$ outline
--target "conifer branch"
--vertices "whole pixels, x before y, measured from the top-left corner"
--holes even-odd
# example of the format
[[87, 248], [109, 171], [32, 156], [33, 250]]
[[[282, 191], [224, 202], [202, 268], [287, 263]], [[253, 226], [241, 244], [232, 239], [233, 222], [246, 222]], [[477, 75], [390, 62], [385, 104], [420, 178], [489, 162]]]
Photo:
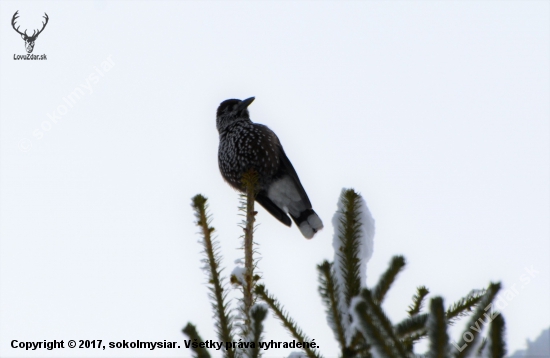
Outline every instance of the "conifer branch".
[[252, 342], [256, 343], [255, 347], [250, 349], [250, 358], [259, 358], [261, 355], [261, 351], [258, 342], [264, 341], [262, 336], [264, 327], [263, 322], [267, 316], [268, 310], [263, 305], [255, 304], [251, 310], [251, 318], [252, 322], [251, 329]]
[[398, 337], [403, 337], [411, 334], [416, 332], [420, 330], [424, 330], [426, 326], [426, 323], [428, 319], [428, 314], [422, 313], [424, 314], [418, 314], [412, 317], [407, 318], [395, 325], [395, 332]]
[[352, 298], [356, 296], [360, 293], [361, 285], [361, 274], [360, 269], [361, 261], [359, 256], [361, 241], [361, 223], [359, 219], [360, 211], [360, 195], [352, 189], [347, 189], [342, 194], [341, 201], [343, 205], [343, 212], [338, 227], [338, 236], [342, 244], [337, 255], [340, 259], [340, 267], [342, 274], [345, 304], [345, 307], [349, 307]]
[[[486, 291], [473, 291], [453, 304], [445, 312], [442, 298], [436, 297], [431, 300], [429, 313], [421, 313], [423, 304], [430, 290], [423, 286], [418, 287], [412, 303], [408, 308], [409, 317], [394, 326], [380, 306], [400, 271], [407, 264], [403, 256], [393, 256], [389, 266], [372, 290], [361, 289], [363, 261], [361, 255], [364, 234], [361, 219], [362, 198], [352, 189], [343, 191], [340, 198], [337, 228], [335, 240], [336, 258], [334, 263], [325, 260], [318, 266], [319, 292], [326, 309], [327, 319], [341, 347], [341, 358], [372, 358], [371, 348], [376, 348], [379, 357], [402, 358], [413, 356], [414, 343], [429, 335], [430, 349], [427, 354], [432, 358], [443, 358], [451, 354], [456, 358], [464, 358], [473, 354], [474, 348], [492, 358], [504, 358], [506, 351], [504, 340], [504, 319], [489, 310], [501, 283], [492, 283]], [[257, 267], [253, 238], [255, 217], [254, 204], [258, 180], [257, 172], [249, 171], [242, 178], [245, 194], [241, 195], [241, 212], [246, 218], [242, 223], [245, 266], [236, 267], [231, 279], [243, 292], [239, 307], [239, 315], [235, 318], [231, 313], [220, 266], [221, 262], [217, 241], [212, 238], [211, 218], [207, 211], [207, 199], [201, 195], [194, 196], [192, 205], [197, 219], [196, 223], [201, 229], [205, 265], [204, 269], [208, 276], [208, 287], [214, 313], [216, 333], [221, 342], [233, 342], [234, 329], [238, 329], [243, 341], [259, 343], [263, 340], [263, 324], [269, 308], [296, 340], [305, 344], [302, 348], [308, 358], [322, 358], [316, 348], [310, 348], [313, 341], [307, 337], [274, 296], [270, 295], [263, 285], [256, 284], [260, 277], [254, 272]], [[465, 332], [458, 347], [464, 348], [459, 352], [451, 352], [446, 328], [460, 317], [467, 315], [474, 311], [467, 326], [469, 342], [464, 342]], [[261, 358], [261, 349], [259, 345], [252, 348], [229, 349], [224, 351], [224, 358]], [[476, 343], [481, 336], [481, 330], [470, 330], [474, 326], [482, 327], [491, 322], [487, 341], [480, 345]], [[188, 323], [183, 331], [192, 341], [203, 341], [192, 324]], [[204, 348], [192, 348], [193, 358], [210, 358], [208, 351]], [[266, 305], [255, 304], [259, 297]]]
[[430, 344], [429, 358], [447, 358], [448, 341], [449, 339], [447, 332], [447, 325], [445, 312], [443, 304], [443, 299], [440, 297], [431, 298], [430, 305], [430, 313], [427, 328]]
[[[474, 313], [471, 317], [466, 329], [459, 342], [458, 345], [463, 350], [458, 350], [456, 357], [459, 358], [464, 358], [468, 356], [470, 352], [474, 347], [476, 342], [480, 335], [480, 330], [472, 330], [468, 327], [476, 326], [476, 322], [478, 326], [483, 327], [483, 323], [477, 321], [481, 320], [485, 313], [485, 319], [490, 319], [491, 311], [490, 306], [496, 295], [500, 289], [501, 285], [500, 283], [491, 283], [476, 309]], [[469, 332], [472, 338], [469, 342], [465, 342], [464, 337], [466, 331]]]
[[402, 340], [402, 344], [406, 347], [408, 351], [412, 352], [415, 343], [416, 343], [421, 339], [426, 337], [427, 335], [427, 330], [423, 329], [421, 332], [413, 334], [409, 336]]
[[256, 171], [252, 169], [243, 174], [242, 181], [246, 193], [242, 196], [241, 208], [245, 213], [246, 220], [243, 222], [244, 238], [245, 268], [243, 277], [245, 282], [241, 285], [243, 292], [243, 296], [241, 312], [244, 321], [241, 327], [241, 334], [244, 340], [251, 331], [252, 320], [250, 311], [256, 300], [253, 292], [255, 281], [254, 271], [256, 264], [254, 260], [254, 243], [253, 238], [255, 217], [254, 204], [258, 181], [258, 175]]
[[360, 330], [356, 330], [351, 342], [350, 346], [343, 352], [343, 358], [357, 357], [358, 358], [372, 358], [371, 350], [371, 346], [367, 342], [363, 334]]
[[375, 302], [369, 289], [365, 288], [361, 292], [361, 297], [366, 303], [370, 314], [375, 318], [378, 328], [382, 331], [385, 336], [391, 347], [396, 350], [397, 356], [402, 357], [407, 357], [407, 352], [405, 347], [400, 340], [398, 340], [391, 322], [379, 304]]
[[410, 317], [417, 315], [421, 310], [422, 308], [423, 302], [425, 298], [429, 293], [430, 291], [424, 286], [419, 286], [415, 295], [413, 295], [413, 301], [412, 305], [409, 306], [409, 310], [407, 311]]
[[[403, 341], [405, 345], [409, 346], [413, 344], [417, 341], [427, 336], [426, 324], [429, 316], [426, 314], [417, 314], [414, 316], [410, 317], [395, 325], [395, 329], [397, 336], [404, 339]], [[476, 307], [484, 296], [486, 290], [474, 290], [466, 296], [453, 303], [446, 312], [447, 325], [451, 325], [460, 317], [468, 315], [472, 309]]]
[[325, 260], [323, 263], [317, 266], [319, 274], [319, 290], [322, 300], [326, 307], [327, 319], [331, 323], [330, 326], [333, 330], [343, 352], [343, 357], [346, 349], [346, 340], [342, 320], [342, 313], [340, 312], [339, 297], [338, 293], [339, 291], [339, 286], [334, 277], [333, 264]]
[[361, 298], [354, 307], [351, 308], [355, 310], [355, 316], [358, 320], [358, 323], [361, 328], [363, 333], [378, 351], [378, 354], [386, 358], [395, 358], [399, 357], [397, 354], [388, 343], [387, 340], [379, 326], [373, 317], [368, 312], [369, 308], [367, 303]]
[[[277, 300], [277, 299], [268, 293], [263, 284], [260, 284], [255, 286], [255, 292], [270, 308], [277, 318], [281, 321], [283, 325], [297, 341], [302, 342], [310, 342], [310, 340], [297, 325], [295, 321], [291, 318], [287, 314]], [[309, 348], [303, 348], [303, 349], [309, 358], [323, 358], [315, 349]]]
[[[206, 257], [208, 277], [208, 287], [210, 291], [210, 297], [212, 301], [212, 305], [215, 315], [215, 322], [216, 332], [221, 342], [233, 341], [233, 318], [229, 311], [227, 299], [227, 294], [224, 290], [223, 278], [221, 276], [222, 269], [220, 268], [221, 260], [221, 256], [217, 248], [218, 246], [216, 240], [212, 238], [212, 233], [215, 229], [210, 225], [211, 218], [207, 211], [207, 198], [199, 194], [192, 198], [192, 206], [195, 211], [195, 216], [197, 220], [196, 224], [201, 228], [204, 248], [203, 251]], [[234, 358], [234, 352], [228, 349], [225, 354], [229, 358]]]
[[491, 358], [501, 358], [505, 357], [507, 352], [506, 345], [504, 338], [505, 336], [505, 321], [502, 315], [500, 314], [492, 320], [488, 335], [489, 338], [488, 355]]
[[381, 276], [379, 280], [377, 285], [372, 289], [374, 301], [380, 304], [382, 303], [386, 294], [393, 283], [398, 273], [402, 271], [406, 263], [405, 258], [399, 255], [393, 257], [388, 268]]
[[446, 313], [447, 319], [449, 321], [448, 325], [453, 325], [458, 318], [468, 315], [480, 302], [483, 298], [486, 293], [486, 290], [474, 290], [450, 306]]
[[[194, 325], [190, 323], [188, 323], [182, 330], [183, 333], [188, 336], [191, 341], [196, 342], [203, 342]], [[200, 348], [200, 346], [198, 346], [194, 349], [192, 345], [191, 348], [194, 354], [193, 353], [193, 358], [210, 358], [210, 354], [208, 352], [206, 348]]]

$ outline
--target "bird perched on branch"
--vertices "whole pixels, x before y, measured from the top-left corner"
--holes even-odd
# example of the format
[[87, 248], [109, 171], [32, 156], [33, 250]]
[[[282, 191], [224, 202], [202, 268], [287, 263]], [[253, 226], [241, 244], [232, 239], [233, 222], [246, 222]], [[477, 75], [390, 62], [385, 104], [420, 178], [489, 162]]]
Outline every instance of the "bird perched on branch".
[[315, 233], [323, 228], [322, 221], [315, 212], [294, 168], [287, 157], [279, 140], [275, 133], [266, 126], [251, 122], [248, 107], [256, 98], [252, 97], [244, 100], [229, 99], [222, 102], [217, 109], [217, 118], [216, 122], [219, 138], [218, 164], [223, 178], [234, 188], [242, 192], [246, 191], [241, 181], [243, 174], [253, 168], [258, 174], [258, 192], [255, 200], [283, 224], [291, 227], [291, 218], [299, 228], [304, 237], [311, 239]]

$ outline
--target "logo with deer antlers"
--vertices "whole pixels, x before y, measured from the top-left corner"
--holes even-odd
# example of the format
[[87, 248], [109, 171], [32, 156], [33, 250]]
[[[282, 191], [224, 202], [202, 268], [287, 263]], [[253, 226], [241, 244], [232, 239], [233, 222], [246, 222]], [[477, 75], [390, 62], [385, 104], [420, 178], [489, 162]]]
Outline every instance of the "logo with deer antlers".
[[39, 34], [43, 31], [47, 24], [49, 19], [47, 14], [44, 15], [45, 22], [42, 22], [42, 29], [38, 30], [33, 30], [33, 33], [30, 37], [27, 33], [27, 29], [23, 32], [19, 31], [19, 25], [16, 29], [16, 20], [19, 16], [18, 11], [13, 15], [11, 23], [12, 23], [12, 26], [17, 33], [21, 35], [21, 36], [25, 42], [26, 51], [30, 54], [34, 48], [35, 42]]

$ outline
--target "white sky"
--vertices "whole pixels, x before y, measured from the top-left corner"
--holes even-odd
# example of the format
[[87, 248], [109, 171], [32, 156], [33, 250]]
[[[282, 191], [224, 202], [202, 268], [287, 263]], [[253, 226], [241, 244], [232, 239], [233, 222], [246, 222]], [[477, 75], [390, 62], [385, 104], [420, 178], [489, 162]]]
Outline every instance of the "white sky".
[[[0, 356], [165, 357], [190, 356], [190, 350], [90, 350], [23, 351], [10, 348], [10, 341], [89, 339], [141, 341], [185, 340], [180, 330], [189, 321], [196, 323], [204, 339], [215, 339], [212, 320], [190, 200], [198, 192], [208, 197], [228, 273], [239, 256], [238, 195], [223, 181], [217, 167], [216, 107], [224, 99], [257, 96], [249, 111], [253, 120], [267, 125], [277, 133], [326, 228], [312, 240], [305, 240], [295, 227], [288, 229], [260, 208], [257, 231], [264, 282], [328, 358], [337, 355], [337, 345], [327, 325], [317, 289], [316, 264], [333, 257], [331, 220], [342, 187], [352, 187], [363, 194], [376, 222], [374, 254], [368, 264], [367, 285], [373, 286], [393, 255], [403, 254], [409, 263], [388, 295], [384, 307], [394, 323], [403, 318], [417, 286], [425, 285], [448, 305], [475, 288], [486, 287], [491, 280], [503, 282], [504, 289], [519, 290], [502, 311], [507, 323], [509, 351], [524, 347], [525, 338], [533, 339], [550, 324], [550, 70], [550, 3], [546, 1], [505, 1], [203, 2], [193, 1], [137, 2], [1, 1], [0, 16]], [[51, 20], [37, 40], [33, 54], [47, 54], [47, 61], [15, 61], [12, 56], [25, 53], [24, 42], [11, 28], [10, 19], [19, 9], [21, 29], [38, 27], [45, 11]], [[81, 86], [110, 55], [115, 65], [54, 124], [49, 117], [75, 88]], [[272, 316], [267, 322], [265, 338], [282, 341], [290, 338]], [[525, 266], [540, 271], [527, 285], [521, 280]], [[461, 321], [451, 335], [457, 341], [465, 323]], [[269, 352], [266, 357], [287, 355], [283, 350]]]

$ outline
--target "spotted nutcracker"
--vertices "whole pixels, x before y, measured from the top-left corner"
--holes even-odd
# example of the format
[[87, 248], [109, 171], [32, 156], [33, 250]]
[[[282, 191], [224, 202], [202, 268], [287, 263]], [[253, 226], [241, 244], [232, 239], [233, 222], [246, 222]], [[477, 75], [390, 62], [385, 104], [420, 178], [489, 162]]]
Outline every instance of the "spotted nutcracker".
[[216, 123], [219, 134], [219, 141], [218, 162], [220, 171], [224, 179], [234, 188], [242, 192], [245, 190], [241, 181], [244, 173], [253, 168], [259, 175], [259, 190], [255, 200], [283, 224], [291, 227], [291, 221], [287, 212], [305, 237], [309, 239], [313, 237], [315, 233], [323, 228], [322, 221], [315, 212], [294, 168], [287, 157], [279, 140], [274, 132], [264, 125], [251, 122], [247, 107], [256, 99], [252, 97], [245, 100], [229, 99], [222, 102], [218, 107]]

